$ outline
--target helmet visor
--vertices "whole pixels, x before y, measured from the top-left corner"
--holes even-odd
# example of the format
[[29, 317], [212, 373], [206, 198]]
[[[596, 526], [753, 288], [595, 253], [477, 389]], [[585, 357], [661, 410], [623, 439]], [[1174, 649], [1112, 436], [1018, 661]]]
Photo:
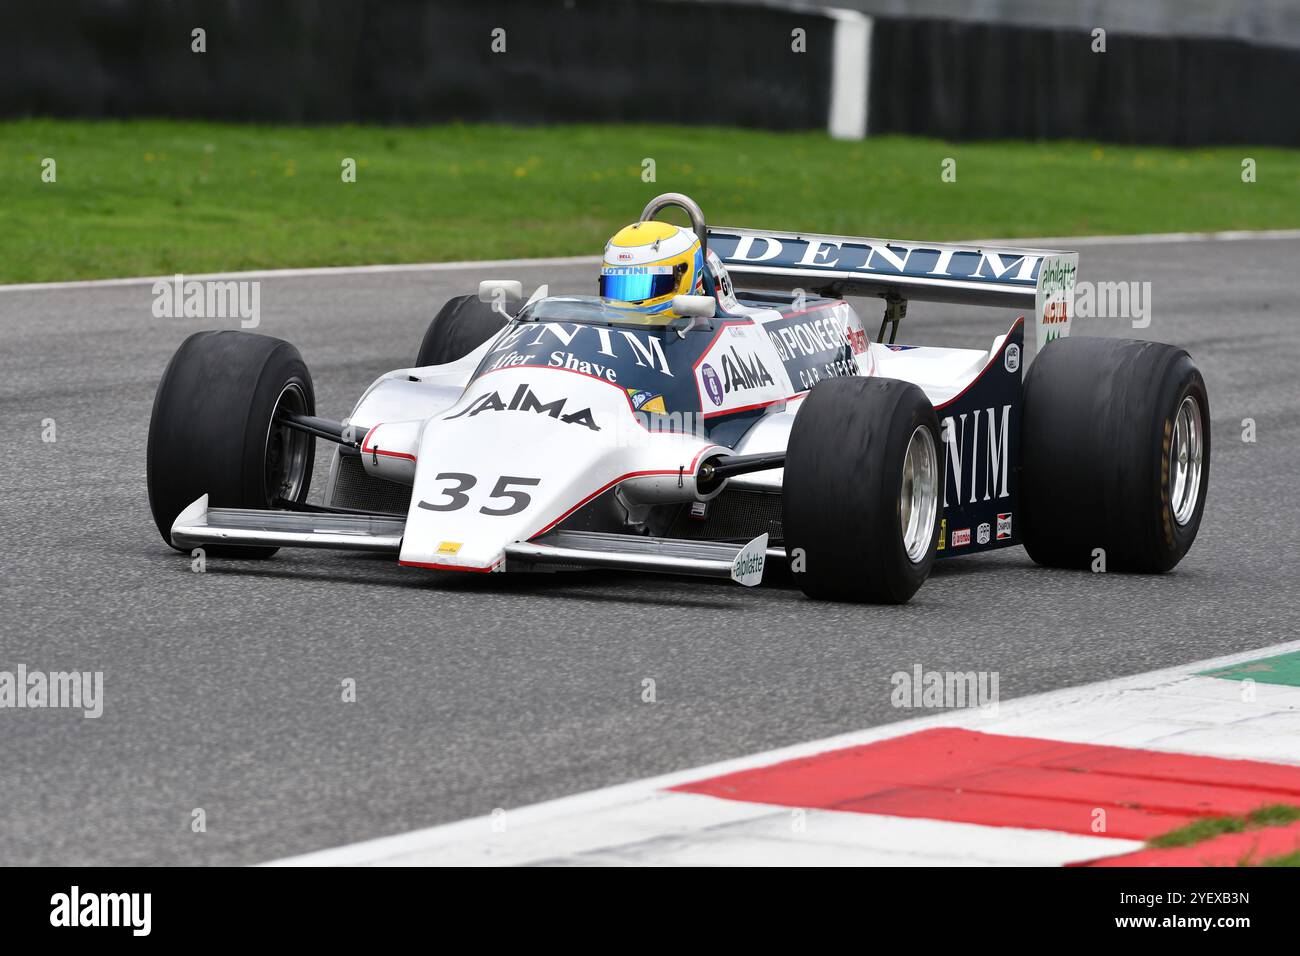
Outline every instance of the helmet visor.
[[628, 266], [624, 267], [606, 267], [600, 272], [599, 293], [602, 297], [627, 302], [639, 302], [664, 296], [674, 291], [677, 280], [672, 266]]

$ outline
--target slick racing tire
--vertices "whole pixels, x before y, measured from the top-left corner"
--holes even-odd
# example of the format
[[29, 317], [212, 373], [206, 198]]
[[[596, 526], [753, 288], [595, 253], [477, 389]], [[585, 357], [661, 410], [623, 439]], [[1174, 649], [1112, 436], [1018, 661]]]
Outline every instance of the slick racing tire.
[[464, 357], [497, 334], [505, 325], [499, 313], [473, 295], [461, 295], [448, 300], [429, 325], [421, 343], [414, 367], [446, 364]]
[[[307, 499], [316, 444], [312, 435], [274, 423], [278, 411], [315, 414], [315, 398], [311, 376], [297, 349], [283, 340], [240, 331], [201, 331], [184, 340], [166, 368], [156, 394], [150, 423], [147, 454], [148, 494], [153, 517], [164, 540], [171, 544], [170, 529], [179, 512], [206, 493], [211, 507], [268, 509], [279, 499], [301, 502]], [[218, 546], [204, 547], [209, 555], [251, 558], [269, 557], [277, 549]]]
[[1154, 573], [1171, 570], [1188, 551], [1197, 534], [1206, 499], [1210, 459], [1210, 418], [1206, 385], [1186, 351], [1165, 344], [1128, 340], [1081, 337], [1057, 339], [1048, 344], [1030, 367], [1025, 384], [1020, 446], [1022, 450], [1021, 505], [1024, 545], [1034, 561], [1045, 566]]
[[899, 380], [867, 377], [825, 379], [812, 389], [797, 414], [788, 442], [783, 491], [783, 531], [793, 579], [808, 597], [820, 599], [891, 604], [906, 603], [928, 577], [935, 559], [942, 497], [942, 459], [938, 418], [929, 400], [917, 386]]

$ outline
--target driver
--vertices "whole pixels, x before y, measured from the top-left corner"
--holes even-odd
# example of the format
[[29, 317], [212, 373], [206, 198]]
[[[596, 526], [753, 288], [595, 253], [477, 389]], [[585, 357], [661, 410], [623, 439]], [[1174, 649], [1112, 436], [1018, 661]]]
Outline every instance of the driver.
[[625, 227], [612, 237], [605, 249], [599, 283], [599, 295], [620, 308], [650, 316], [671, 317], [671, 301], [676, 294], [703, 294], [705, 265], [700, 240], [692, 230], [659, 221], [643, 221]]

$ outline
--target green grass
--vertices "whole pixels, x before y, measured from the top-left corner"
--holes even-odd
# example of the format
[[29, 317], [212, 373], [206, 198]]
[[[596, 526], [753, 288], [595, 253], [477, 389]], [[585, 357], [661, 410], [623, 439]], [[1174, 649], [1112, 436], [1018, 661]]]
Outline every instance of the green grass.
[[1300, 850], [1284, 855], [1270, 858], [1263, 861], [1258, 865], [1268, 867], [1300, 867]]
[[1278, 804], [1258, 808], [1242, 817], [1227, 816], [1203, 818], [1149, 840], [1147, 846], [1154, 848], [1166, 848], [1190, 846], [1223, 834], [1241, 832], [1264, 827], [1288, 825], [1300, 819], [1300, 807]]
[[[101, 122], [26, 120], [0, 123], [0, 281], [11, 282], [256, 268], [598, 253], [611, 232], [635, 218], [646, 200], [661, 191], [684, 191], [699, 200], [712, 223], [903, 238], [943, 239], [1289, 227], [1300, 226], [1300, 151], [1244, 148], [1181, 150], [1103, 146], [1086, 143], [986, 143], [961, 145], [895, 136], [840, 143], [820, 134], [638, 126], [518, 127], [455, 125], [416, 128], [263, 126], [159, 121]], [[358, 182], [342, 184], [339, 164], [345, 156], [358, 160]], [[1241, 161], [1247, 155], [1258, 161], [1258, 183], [1242, 184]], [[939, 166], [946, 156], [957, 160], [957, 183], [942, 183]], [[57, 183], [41, 182], [41, 159], [57, 161]], [[642, 182], [642, 159], [657, 162], [657, 182]]]

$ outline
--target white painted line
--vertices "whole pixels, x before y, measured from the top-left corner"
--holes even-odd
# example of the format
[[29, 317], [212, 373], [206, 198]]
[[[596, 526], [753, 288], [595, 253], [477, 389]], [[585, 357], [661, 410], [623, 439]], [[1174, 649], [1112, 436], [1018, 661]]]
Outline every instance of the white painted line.
[[[575, 265], [596, 265], [602, 261], [601, 256], [571, 256], [565, 257], [396, 264], [387, 264], [329, 267], [314, 267], [193, 274], [184, 274], [185, 280], [282, 278], [366, 274], [433, 272], [497, 268], [536, 268]], [[27, 291], [143, 285], [151, 285], [156, 282], [173, 282], [175, 275], [162, 276], [137, 277], [0, 285], [0, 291]]]
[[1073, 246], [1077, 247], [1117, 245], [1172, 244], [1211, 242], [1300, 240], [1300, 229], [1280, 229], [1207, 232], [1184, 232], [1118, 235], [972, 240], [971, 244], [1038, 246], [1062, 246], [1067, 249]]
[[[1144, 846], [1138, 841], [1018, 828], [991, 827], [947, 821], [818, 810], [797, 811], [785, 806], [750, 804], [768, 812], [734, 822], [597, 851], [574, 854], [552, 862], [582, 864], [655, 865], [817, 866], [836, 865], [869, 866], [1060, 866], [1080, 860], [1132, 852]], [[715, 803], [736, 803], [693, 794], [666, 794], [670, 801], [711, 800]]]
[[[602, 261], [600, 256], [571, 256], [567, 257], [533, 258], [353, 266], [292, 268], [195, 274], [184, 274], [186, 280], [281, 278], [399, 273], [435, 272], [500, 268], [538, 268], [575, 265], [597, 265]], [[1300, 229], [1288, 230], [1236, 231], [1199, 233], [1165, 233], [1129, 235], [965, 240], [967, 244], [1038, 246], [1091, 246], [1264, 240], [1300, 240]], [[174, 281], [175, 275], [30, 283], [0, 284], [0, 293], [142, 285]]]
[[434, 861], [425, 853], [383, 860], [384, 865], [562, 864], [567, 865], [969, 865], [973, 866], [1020, 865], [1060, 866], [1074, 861], [1131, 852], [1143, 846], [1139, 841], [1015, 828], [996, 828], [956, 822], [817, 810], [798, 810], [785, 806], [725, 800], [690, 793], [649, 793], [638, 803], [609, 806], [580, 817], [554, 821], [546, 827], [520, 825], [508, 814], [504, 829], [491, 833], [474, 844], [457, 840], [438, 850]]
[[866, 136], [868, 124], [868, 83], [872, 20], [860, 12], [840, 9], [828, 9], [827, 13], [833, 18], [832, 70], [828, 124], [828, 132], [833, 138], [847, 140], [861, 140]]
[[[1219, 734], [1206, 730], [1209, 701], [1241, 701], [1241, 682], [1195, 677], [1195, 673], [1300, 650], [1300, 640], [1136, 675], [1032, 695], [1000, 704], [991, 715], [977, 710], [951, 710], [698, 767], [505, 811], [505, 833], [496, 832], [490, 815], [274, 861], [274, 865], [365, 865], [532, 862], [617, 848], [654, 836], [664, 837], [762, 816], [762, 806], [722, 800], [688, 806], [675, 800], [669, 812], [664, 791], [686, 783], [887, 739], [938, 726], [1226, 757], [1300, 763], [1300, 746], [1288, 721], [1300, 717], [1300, 688], [1257, 684], [1255, 705], [1240, 704]], [[1093, 857], [1107, 854], [1096, 842]]]

